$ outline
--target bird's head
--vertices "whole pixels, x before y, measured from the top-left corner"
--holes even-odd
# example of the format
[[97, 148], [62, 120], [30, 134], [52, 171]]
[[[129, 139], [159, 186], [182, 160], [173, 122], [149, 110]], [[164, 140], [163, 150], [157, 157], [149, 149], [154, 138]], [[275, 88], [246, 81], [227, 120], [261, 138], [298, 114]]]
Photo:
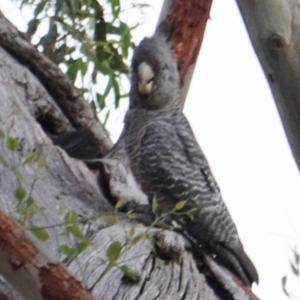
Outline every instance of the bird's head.
[[180, 86], [179, 88], [180, 79], [176, 60], [172, 56], [171, 50], [166, 43], [165, 39], [158, 37], [151, 38], [145, 38], [134, 51], [132, 62], [132, 72], [130, 98], [130, 107], [133, 108], [140, 107], [150, 109], [155, 109], [174, 108], [180, 106]]

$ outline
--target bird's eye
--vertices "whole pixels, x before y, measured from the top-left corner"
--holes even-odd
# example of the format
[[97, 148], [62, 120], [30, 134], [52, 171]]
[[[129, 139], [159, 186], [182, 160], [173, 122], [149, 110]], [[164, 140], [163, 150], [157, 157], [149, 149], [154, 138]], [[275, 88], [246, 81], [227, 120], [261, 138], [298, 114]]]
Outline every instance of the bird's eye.
[[147, 84], [148, 84], [154, 80], [154, 75], [153, 77], [148, 80], [147, 79]]
[[168, 65], [166, 64], [165, 63], [162, 67], [162, 70], [164, 70], [168, 69]]

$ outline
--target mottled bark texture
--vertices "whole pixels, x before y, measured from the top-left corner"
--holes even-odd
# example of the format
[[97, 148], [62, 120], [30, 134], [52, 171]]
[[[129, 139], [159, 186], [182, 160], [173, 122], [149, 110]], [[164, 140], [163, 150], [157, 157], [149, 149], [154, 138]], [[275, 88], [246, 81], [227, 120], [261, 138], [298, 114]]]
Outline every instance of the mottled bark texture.
[[236, 0], [242, 15], [252, 43], [267, 79], [280, 115], [292, 152], [299, 169], [300, 169], [300, 137], [299, 133], [300, 123], [300, 17], [299, 0], [266, 0], [262, 1], [242, 0]]
[[[154, 299], [167, 300], [192, 299], [213, 300], [220, 299], [225, 286], [227, 299], [256, 299], [249, 290], [245, 289], [229, 272], [208, 257], [194, 257], [182, 236], [176, 233], [165, 230], [149, 228], [123, 215], [115, 216], [112, 203], [124, 194], [129, 199], [139, 197], [140, 193], [132, 178], [128, 176], [128, 171], [111, 161], [104, 162], [105, 167], [93, 173], [82, 161], [72, 159], [61, 149], [53, 145], [48, 136], [80, 127], [87, 127], [92, 130], [101, 156], [111, 147], [111, 143], [105, 131], [81, 95], [55, 65], [36, 51], [26, 40], [4, 17], [0, 14], [0, 126], [2, 138], [0, 142], [0, 191], [0, 208], [10, 217], [20, 221], [26, 228], [20, 242], [34, 246], [33, 259], [27, 259], [25, 264], [19, 261], [13, 248], [16, 244], [6, 243], [7, 237], [0, 231], [0, 266], [6, 270], [0, 269], [4, 278], [0, 278], [0, 299], [59, 299], [56, 293], [65, 299], [89, 299], [89, 291], [95, 299], [141, 299], [150, 300]], [[73, 238], [66, 234], [65, 213], [73, 210], [79, 214], [79, 226], [83, 233], [88, 235], [93, 244], [74, 260], [66, 259], [58, 250], [60, 245], [76, 246]], [[15, 190], [21, 186], [31, 197], [30, 203], [38, 210], [29, 223], [29, 216], [22, 214], [21, 195]], [[129, 239], [129, 247], [123, 247], [115, 266], [110, 267], [107, 250], [113, 242], [118, 242], [123, 246], [128, 244]], [[51, 237], [45, 242], [35, 241], [30, 233], [32, 223], [46, 229]], [[65, 294], [70, 286], [62, 284], [74, 279], [73, 294]], [[64, 261], [70, 273], [64, 273], [58, 263]], [[29, 154], [36, 153], [32, 160], [26, 164], [22, 164]], [[18, 149], [12, 152], [14, 137], [19, 141]], [[34, 296], [28, 294], [28, 287], [33, 285]], [[75, 292], [86, 293], [86, 298], [76, 296]], [[199, 35], [203, 36], [204, 24], [201, 28]], [[196, 57], [193, 51], [192, 60], [194, 65]], [[55, 281], [50, 275], [57, 275]], [[169, 15], [165, 10], [162, 15]], [[124, 273], [124, 268], [131, 271]], [[81, 281], [76, 281], [70, 274]], [[18, 249], [20, 253], [25, 255], [22, 250]], [[21, 279], [26, 277], [26, 283]], [[17, 294], [11, 286], [17, 289]], [[7, 142], [10, 136], [12, 140]]]

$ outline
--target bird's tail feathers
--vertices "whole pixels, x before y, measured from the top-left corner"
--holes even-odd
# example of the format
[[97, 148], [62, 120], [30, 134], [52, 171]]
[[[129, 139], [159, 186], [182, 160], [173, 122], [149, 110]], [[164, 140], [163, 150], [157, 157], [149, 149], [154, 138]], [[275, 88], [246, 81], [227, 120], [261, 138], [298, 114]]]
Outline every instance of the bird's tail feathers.
[[239, 242], [235, 247], [231, 247], [226, 245], [220, 245], [217, 247], [218, 253], [222, 258], [229, 266], [229, 267], [242, 281], [250, 286], [254, 282], [258, 283], [259, 277], [256, 269], [254, 265], [250, 259], [245, 252], [241, 243]]

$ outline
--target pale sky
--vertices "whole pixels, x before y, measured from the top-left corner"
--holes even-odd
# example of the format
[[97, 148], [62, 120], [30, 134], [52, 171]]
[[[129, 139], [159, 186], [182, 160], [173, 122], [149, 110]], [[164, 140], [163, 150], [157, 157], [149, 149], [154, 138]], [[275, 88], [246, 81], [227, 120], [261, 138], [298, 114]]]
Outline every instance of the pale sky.
[[[299, 220], [300, 204], [300, 186], [298, 170], [292, 156], [269, 88], [256, 57], [234, 0], [215, 0], [206, 32], [205, 37], [185, 109], [185, 113], [191, 124], [198, 140], [205, 152], [219, 184], [225, 201], [229, 208], [247, 252], [254, 262], [259, 272], [260, 282], [254, 290], [261, 299], [271, 300], [288, 299], [282, 292], [281, 279], [283, 275], [290, 275], [288, 280], [292, 277], [288, 261], [292, 256], [290, 249], [299, 243], [300, 224]], [[299, 295], [300, 287], [297, 280], [291, 289]]]
[[[291, 249], [297, 245], [300, 251], [300, 190], [299, 173], [290, 151], [273, 99], [261, 68], [253, 50], [242, 20], [234, 0], [214, 0], [213, 6], [193, 79], [184, 110], [199, 143], [206, 155], [220, 187], [225, 201], [237, 226], [240, 237], [248, 254], [256, 265], [260, 276], [260, 283], [252, 289], [263, 300], [283, 300], [288, 298], [282, 293], [281, 278], [288, 274], [288, 286], [292, 292], [300, 297], [300, 284], [291, 273], [289, 262], [292, 257]], [[145, 36], [151, 36], [156, 25], [162, 1], [148, 1], [153, 7], [147, 10], [143, 18], [146, 22], [134, 32], [134, 38], [137, 43]], [[111, 119], [108, 126], [114, 140], [116, 140], [122, 128], [122, 122], [127, 103], [124, 101], [120, 109]], [[1, 0], [0, 8], [21, 30], [25, 23], [8, 0]], [[141, 16], [131, 13], [127, 20], [138, 20]]]

